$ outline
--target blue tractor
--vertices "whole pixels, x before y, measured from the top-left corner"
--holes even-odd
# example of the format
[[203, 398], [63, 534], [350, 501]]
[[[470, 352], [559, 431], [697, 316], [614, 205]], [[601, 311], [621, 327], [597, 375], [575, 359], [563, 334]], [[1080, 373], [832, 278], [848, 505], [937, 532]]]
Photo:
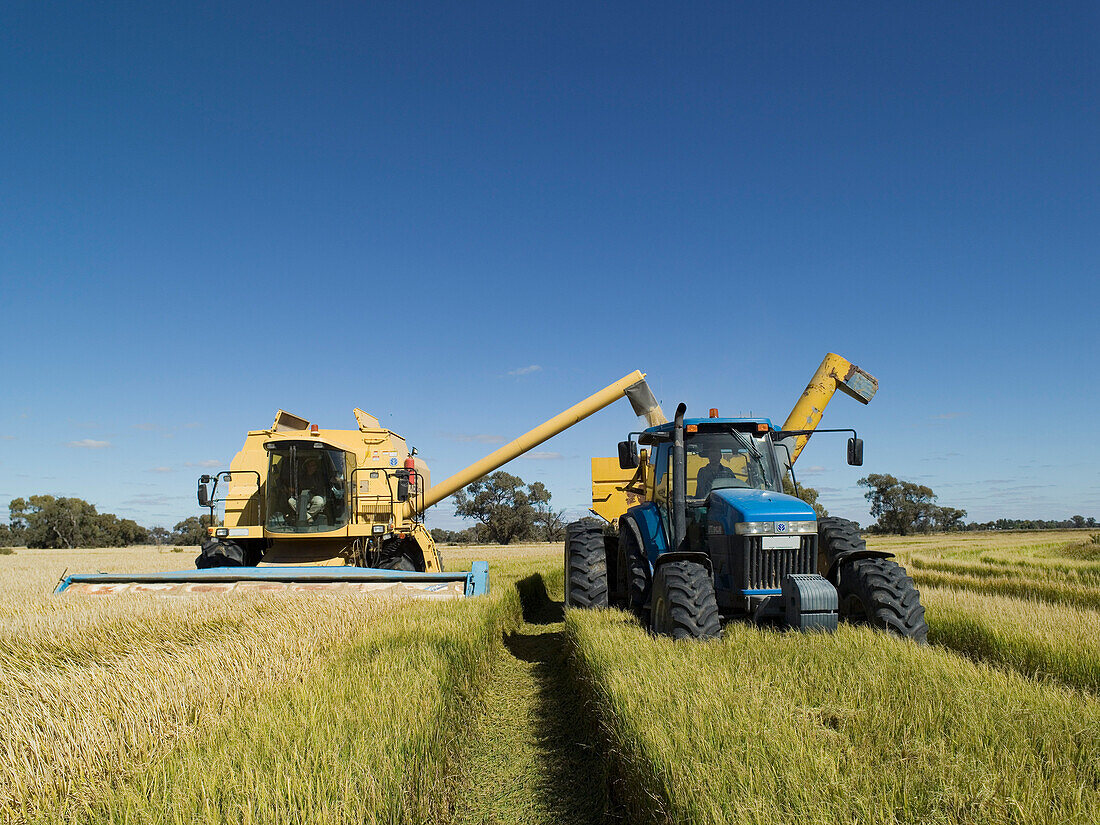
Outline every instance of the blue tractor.
[[[839, 620], [872, 626], [924, 643], [928, 632], [915, 583], [888, 552], [867, 547], [854, 523], [841, 518], [818, 518], [810, 504], [783, 491], [783, 479], [792, 469], [795, 456], [814, 429], [776, 429], [764, 418], [719, 418], [715, 409], [708, 418], [685, 418], [686, 405], [680, 404], [673, 422], [652, 426], [619, 445], [618, 467], [631, 479], [618, 487], [628, 505], [608, 526], [589, 518], [568, 525], [565, 551], [566, 605], [575, 608], [623, 607], [634, 612], [653, 632], [678, 638], [710, 638], [720, 635], [722, 621], [735, 619], [805, 630], [834, 630]], [[852, 430], [848, 445], [848, 464], [862, 466], [863, 444]]]

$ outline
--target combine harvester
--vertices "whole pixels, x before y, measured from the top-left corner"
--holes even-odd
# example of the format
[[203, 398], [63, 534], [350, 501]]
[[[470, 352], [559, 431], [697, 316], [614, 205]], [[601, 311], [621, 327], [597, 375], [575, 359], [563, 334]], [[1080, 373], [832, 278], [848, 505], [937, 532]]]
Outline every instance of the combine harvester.
[[[194, 570], [144, 574], [77, 574], [62, 579], [55, 592], [99, 595], [125, 593], [176, 595], [248, 591], [339, 592], [457, 598], [489, 592], [488, 563], [475, 562], [469, 571], [448, 572], [422, 519], [426, 509], [625, 395], [636, 413], [652, 426], [667, 422], [641, 372], [635, 371], [433, 487], [428, 468], [401, 436], [381, 426], [376, 418], [356, 408], [357, 430], [323, 430], [303, 419], [280, 410], [270, 430], [251, 431], [227, 471], [199, 477], [198, 504], [209, 509], [213, 525], [218, 502], [224, 502], [224, 522], [209, 529], [211, 537], [202, 547]], [[228, 486], [223, 499], [217, 497], [219, 483]]]
[[[917, 588], [889, 552], [868, 549], [855, 524], [840, 518], [819, 518], [807, 503], [783, 492], [783, 481], [820, 421], [824, 409], [838, 389], [864, 404], [870, 403], [877, 389], [876, 379], [836, 354], [828, 354], [779, 431], [765, 418], [721, 418], [713, 408], [707, 418], [685, 418], [686, 406], [680, 403], [673, 422], [652, 426], [618, 445], [618, 458], [592, 458], [593, 511], [609, 523], [608, 529], [589, 519], [568, 525], [565, 552], [566, 605], [587, 608], [619, 606], [633, 610], [654, 632], [680, 638], [718, 636], [722, 620], [736, 619], [800, 629], [835, 630], [839, 621], [870, 625], [924, 643], [928, 632]], [[848, 464], [863, 465], [863, 445], [854, 430], [823, 430], [849, 433]]]

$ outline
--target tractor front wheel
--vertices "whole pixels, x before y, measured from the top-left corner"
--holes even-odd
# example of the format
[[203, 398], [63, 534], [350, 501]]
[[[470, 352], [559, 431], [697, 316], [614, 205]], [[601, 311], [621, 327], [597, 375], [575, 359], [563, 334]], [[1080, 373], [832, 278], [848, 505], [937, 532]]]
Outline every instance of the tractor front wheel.
[[719, 637], [721, 629], [713, 581], [706, 568], [701, 563], [685, 560], [677, 560], [661, 564], [654, 575], [652, 595], [651, 628], [655, 634], [670, 636], [674, 639], [706, 639]]
[[619, 591], [625, 595], [625, 607], [645, 622], [648, 618], [651, 596], [651, 585], [649, 564], [639, 543], [633, 523], [624, 520], [620, 520], [620, 529], [618, 545], [618, 559]]
[[892, 559], [878, 558], [865, 558], [841, 563], [838, 572], [839, 619], [850, 623], [868, 625], [923, 644], [927, 642], [928, 629], [918, 591], [913, 580], [899, 564]]
[[602, 527], [590, 521], [580, 521], [569, 524], [566, 529], [565, 552], [565, 606], [593, 609], [608, 607], [608, 582], [606, 553]]

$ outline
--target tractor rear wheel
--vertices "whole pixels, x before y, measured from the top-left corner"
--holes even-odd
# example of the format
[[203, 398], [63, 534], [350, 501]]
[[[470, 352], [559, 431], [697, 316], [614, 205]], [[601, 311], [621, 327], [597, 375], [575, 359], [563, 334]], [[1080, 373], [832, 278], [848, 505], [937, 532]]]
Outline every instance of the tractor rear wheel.
[[566, 529], [565, 552], [565, 606], [590, 609], [608, 607], [608, 584], [606, 552], [602, 527], [591, 521], [578, 521], [568, 525]]
[[701, 563], [685, 560], [669, 561], [659, 566], [654, 576], [652, 596], [653, 600], [651, 626], [654, 633], [670, 636], [674, 639], [706, 639], [719, 637], [721, 629], [713, 581], [707, 569]]
[[865, 558], [841, 563], [838, 572], [839, 619], [850, 623], [868, 625], [923, 644], [927, 642], [928, 629], [918, 591], [913, 580], [896, 561], [884, 558]]
[[625, 595], [625, 607], [645, 622], [648, 618], [651, 595], [651, 582], [649, 564], [639, 543], [634, 525], [625, 519], [620, 521], [620, 528], [618, 546], [618, 559], [619, 591]]

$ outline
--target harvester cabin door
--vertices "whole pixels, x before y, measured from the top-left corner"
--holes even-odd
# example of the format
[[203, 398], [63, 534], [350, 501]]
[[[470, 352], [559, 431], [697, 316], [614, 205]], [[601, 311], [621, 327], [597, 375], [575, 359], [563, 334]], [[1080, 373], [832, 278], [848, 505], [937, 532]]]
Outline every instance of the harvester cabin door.
[[265, 444], [269, 457], [266, 529], [271, 532], [292, 534], [328, 532], [346, 527], [350, 516], [348, 480], [350, 476], [348, 465], [349, 455], [343, 451], [316, 441], [293, 442], [278, 441]]

